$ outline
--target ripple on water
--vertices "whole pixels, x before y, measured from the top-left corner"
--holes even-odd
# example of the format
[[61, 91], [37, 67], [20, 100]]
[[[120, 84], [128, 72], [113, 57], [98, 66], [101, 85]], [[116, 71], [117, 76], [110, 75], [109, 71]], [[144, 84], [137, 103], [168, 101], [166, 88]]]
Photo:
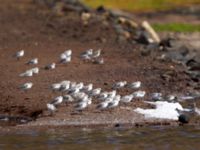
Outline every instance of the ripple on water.
[[50, 129], [43, 132], [33, 131], [35, 130], [22, 131], [18, 131], [15, 133], [4, 134], [0, 134], [0, 149], [18, 149], [22, 150], [29, 149], [29, 150], [34, 149], [80, 149], [140, 149], [148, 150], [155, 149], [166, 149], [175, 150], [179, 149], [183, 150], [192, 149], [199, 149], [200, 145], [200, 127], [188, 127], [154, 127], [144, 128], [122, 129], [86, 129], [88, 128], [80, 129]]

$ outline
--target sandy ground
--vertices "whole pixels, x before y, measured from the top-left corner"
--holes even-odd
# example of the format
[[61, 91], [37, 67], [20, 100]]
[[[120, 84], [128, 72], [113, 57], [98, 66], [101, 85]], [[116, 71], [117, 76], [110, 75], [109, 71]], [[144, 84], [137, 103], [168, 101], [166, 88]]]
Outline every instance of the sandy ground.
[[[162, 92], [166, 94], [172, 93], [184, 93], [191, 88], [188, 83], [190, 82], [190, 78], [183, 72], [183, 68], [177, 64], [169, 62], [161, 62], [154, 58], [160, 53], [156, 51], [149, 56], [145, 57], [140, 54], [140, 44], [132, 44], [127, 42], [121, 43], [116, 41], [117, 36], [112, 27], [108, 25], [106, 26], [101, 22], [94, 20], [87, 26], [83, 26], [80, 17], [77, 13], [71, 12], [64, 16], [58, 16], [54, 14], [47, 8], [35, 5], [30, 1], [25, 1], [21, 0], [21, 4], [16, 1], [2, 1], [0, 7], [0, 65], [0, 114], [9, 115], [25, 116], [35, 118], [40, 117], [34, 122], [28, 124], [34, 126], [41, 125], [55, 125], [59, 124], [72, 125], [82, 125], [115, 124], [119, 123], [126, 124], [135, 124], [139, 122], [148, 122], [140, 115], [133, 112], [133, 109], [140, 106], [147, 107], [142, 101], [147, 99], [147, 97], [142, 100], [138, 99], [127, 105], [122, 105], [118, 108], [106, 111], [100, 111], [95, 109], [97, 101], [81, 113], [75, 113], [72, 104], [60, 106], [57, 113], [52, 117], [47, 116], [46, 105], [53, 98], [61, 93], [52, 92], [49, 88], [51, 84], [65, 80], [88, 83], [93, 83], [95, 87], [100, 87], [104, 90], [110, 90], [113, 83], [117, 81], [124, 80], [131, 82], [138, 80], [142, 82], [142, 86], [141, 90], [145, 90], [147, 93], [156, 92]], [[88, 48], [99, 49], [103, 49], [102, 55], [105, 60], [105, 64], [100, 65], [89, 62], [83, 62], [79, 57], [82, 52]], [[59, 55], [67, 49], [73, 49], [72, 63], [65, 65], [61, 64], [57, 64], [56, 69], [47, 71], [42, 68], [46, 65], [50, 63], [59, 61]], [[28, 60], [37, 56], [39, 60], [40, 73], [32, 77], [22, 78], [19, 74], [34, 66], [29, 66], [25, 64]], [[17, 87], [26, 82], [33, 82], [34, 86], [30, 91], [24, 92]], [[25, 49], [25, 57], [18, 61], [11, 56], [21, 49]], [[174, 75], [168, 80], [163, 79], [161, 75], [167, 72], [170, 72]], [[134, 92], [134, 90], [125, 89], [118, 91], [122, 95]]]

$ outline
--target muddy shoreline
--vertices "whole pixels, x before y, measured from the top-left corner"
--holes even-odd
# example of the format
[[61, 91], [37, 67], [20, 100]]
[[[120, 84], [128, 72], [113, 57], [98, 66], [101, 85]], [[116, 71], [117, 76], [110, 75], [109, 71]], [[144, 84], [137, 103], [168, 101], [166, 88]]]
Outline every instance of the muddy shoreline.
[[[3, 1], [0, 7], [0, 16], [1, 20], [0, 27], [3, 31], [0, 35], [0, 75], [0, 114], [10, 116], [24, 116], [30, 119], [36, 120], [23, 125], [16, 126], [16, 128], [30, 128], [38, 126], [40, 128], [51, 126], [85, 126], [89, 127], [108, 126], [112, 127], [118, 124], [123, 126], [152, 125], [172, 125], [174, 121], [145, 120], [143, 116], [131, 111], [138, 107], [149, 108], [150, 106], [143, 103], [143, 100], [138, 99], [128, 105], [131, 110], [124, 110], [123, 107], [127, 107], [125, 104], [118, 108], [106, 111], [100, 111], [96, 110], [96, 102], [86, 110], [79, 114], [74, 114], [73, 105], [63, 106], [59, 107], [59, 111], [52, 117], [47, 116], [46, 104], [54, 97], [60, 94], [52, 92], [49, 88], [51, 84], [65, 80], [88, 83], [93, 83], [95, 87], [100, 87], [104, 90], [111, 90], [111, 85], [117, 81], [124, 80], [131, 82], [140, 80], [143, 84], [141, 90], [145, 90], [149, 94], [153, 92], [160, 92], [166, 94], [175, 94], [177, 95], [198, 92], [200, 91], [199, 84], [199, 76], [192, 73], [192, 78], [186, 71], [182, 64], [185, 60], [185, 56], [182, 60], [182, 52], [178, 52], [172, 55], [168, 47], [166, 50], [160, 51], [158, 45], [154, 45], [141, 43], [136, 40], [135, 30], [123, 24], [119, 27], [115, 22], [116, 16], [111, 17], [106, 13], [102, 15], [102, 10], [89, 21], [86, 23], [82, 19], [79, 12], [66, 9], [65, 5], [59, 4], [53, 9], [29, 0], [30, 1], [21, 0], [21, 4], [16, 1], [12, 2], [8, 1]], [[59, 54], [67, 49], [73, 49], [73, 55], [72, 62], [67, 65], [58, 64], [55, 70], [48, 71], [41, 69], [39, 75], [29, 78], [22, 78], [18, 75], [31, 67], [24, 63], [34, 57], [39, 57], [39, 63], [37, 67], [43, 68], [46, 65], [53, 62], [58, 62]], [[97, 49], [102, 49], [102, 55], [105, 60], [105, 64], [101, 65], [80, 61], [80, 54], [85, 50], [90, 48]], [[30, 80], [35, 84], [32, 90], [26, 92], [18, 90], [19, 85]], [[27, 56], [18, 61], [12, 57], [14, 53], [20, 49], [24, 49]], [[123, 95], [133, 92], [128, 89], [123, 89], [118, 92]], [[181, 53], [181, 60], [170, 61], [171, 56], [179, 56]], [[170, 55], [166, 60], [159, 60], [163, 54]], [[186, 55], [195, 54], [189, 48]], [[174, 48], [180, 50], [180, 41]], [[148, 96], [143, 99], [148, 101]]]

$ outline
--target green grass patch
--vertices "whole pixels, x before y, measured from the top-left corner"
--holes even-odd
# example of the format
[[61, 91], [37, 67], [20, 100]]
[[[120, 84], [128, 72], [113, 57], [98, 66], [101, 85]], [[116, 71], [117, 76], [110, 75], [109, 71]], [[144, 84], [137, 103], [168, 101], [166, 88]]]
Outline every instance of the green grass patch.
[[165, 31], [178, 32], [200, 32], [200, 25], [189, 24], [177, 23], [168, 23], [166, 24], [152, 24], [153, 27], [156, 31], [161, 32]]
[[193, 4], [200, 4], [200, 0], [81, 0], [84, 2], [88, 5], [95, 8], [96, 7], [100, 5], [103, 5], [109, 8], [115, 8], [132, 11], [147, 11], [164, 10], [173, 8], [177, 6], [185, 6]]

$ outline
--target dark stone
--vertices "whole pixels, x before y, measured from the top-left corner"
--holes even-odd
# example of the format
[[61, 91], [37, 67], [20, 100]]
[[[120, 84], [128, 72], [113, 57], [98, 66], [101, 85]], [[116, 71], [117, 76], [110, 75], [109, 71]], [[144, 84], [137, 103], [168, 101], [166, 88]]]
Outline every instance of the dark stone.
[[99, 13], [105, 13], [106, 11], [105, 7], [101, 5], [102, 6], [97, 7], [96, 11]]
[[186, 124], [189, 123], [189, 117], [187, 115], [183, 114], [181, 114], [178, 119], [180, 123]]
[[122, 126], [118, 123], [116, 124], [115, 125], [116, 128], [118, 128]]

